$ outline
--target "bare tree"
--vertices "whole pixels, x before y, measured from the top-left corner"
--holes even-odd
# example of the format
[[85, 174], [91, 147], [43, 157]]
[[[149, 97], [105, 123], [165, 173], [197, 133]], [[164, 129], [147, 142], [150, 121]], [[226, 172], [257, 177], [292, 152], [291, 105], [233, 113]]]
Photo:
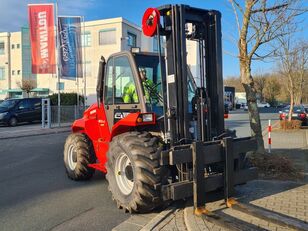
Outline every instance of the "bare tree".
[[266, 78], [267, 80], [266, 76], [261, 74], [262, 75], [258, 75], [253, 79], [255, 80], [255, 84], [257, 92], [261, 93], [260, 94], [260, 101], [263, 102], [264, 100], [264, 91], [266, 84]]
[[225, 78], [224, 81], [224, 85], [226, 86], [230, 86], [234, 87], [236, 92], [244, 92], [244, 89], [241, 83], [241, 81], [239, 77], [228, 77], [230, 78]]
[[229, 0], [233, 9], [236, 21], [238, 32], [238, 57], [240, 65], [240, 73], [241, 81], [245, 89], [249, 113], [251, 132], [258, 142], [258, 153], [263, 153], [265, 152], [259, 113], [258, 111], [256, 99], [256, 93], [257, 93], [254, 80], [251, 71], [251, 65], [253, 60], [263, 60], [271, 55], [274, 51], [267, 51], [264, 49], [259, 49], [264, 45], [274, 41], [285, 34], [280, 32], [280, 29], [289, 24], [294, 23], [296, 17], [303, 12], [298, 5], [302, 2], [299, 0], [278, 0], [274, 1], [260, 0], [247, 0], [243, 1], [245, 4], [241, 1], [233, 0]]
[[300, 104], [302, 100], [303, 93], [305, 81], [307, 77], [305, 74], [307, 70], [308, 58], [308, 42], [296, 42], [292, 34], [279, 39], [279, 43], [278, 47], [275, 52], [276, 56], [278, 57], [278, 61], [281, 72], [281, 74], [285, 79], [284, 83], [289, 94], [290, 98], [290, 106], [288, 118], [291, 122], [294, 105]]
[[32, 89], [33, 90], [35, 87], [36, 89], [36, 82], [34, 80], [30, 79], [25, 79], [20, 82], [16, 82], [17, 86], [21, 88], [21, 89], [27, 93], [28, 99], [29, 97], [29, 95]]
[[273, 104], [277, 102], [277, 97], [280, 93], [281, 87], [281, 85], [277, 77], [277, 76], [272, 75], [268, 77], [267, 77], [264, 90], [264, 96], [268, 103]]

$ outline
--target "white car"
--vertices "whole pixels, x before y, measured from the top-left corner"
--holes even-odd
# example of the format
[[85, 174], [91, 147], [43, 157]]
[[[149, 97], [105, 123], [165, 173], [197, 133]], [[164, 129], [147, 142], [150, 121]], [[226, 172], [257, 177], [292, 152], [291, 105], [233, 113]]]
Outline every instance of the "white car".
[[262, 103], [257, 103], [257, 106], [261, 108], [269, 108], [270, 106], [270, 104], [265, 102], [260, 102]]

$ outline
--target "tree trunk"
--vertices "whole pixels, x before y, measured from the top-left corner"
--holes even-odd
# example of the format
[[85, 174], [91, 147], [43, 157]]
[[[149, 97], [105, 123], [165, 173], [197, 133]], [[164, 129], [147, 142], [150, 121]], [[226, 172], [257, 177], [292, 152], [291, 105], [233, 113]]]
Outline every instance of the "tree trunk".
[[246, 67], [246, 63], [242, 63], [240, 64], [241, 72], [241, 80], [245, 90], [248, 108], [249, 116], [251, 131], [251, 135], [256, 138], [258, 146], [257, 151], [257, 153], [262, 154], [266, 153], [265, 152], [264, 143], [262, 134], [262, 130], [261, 126], [260, 117], [257, 105], [256, 89], [255, 89], [251, 74], [249, 67]]
[[294, 106], [294, 92], [291, 92], [290, 97], [290, 109], [289, 110], [288, 121], [291, 121], [292, 119], [293, 110]]

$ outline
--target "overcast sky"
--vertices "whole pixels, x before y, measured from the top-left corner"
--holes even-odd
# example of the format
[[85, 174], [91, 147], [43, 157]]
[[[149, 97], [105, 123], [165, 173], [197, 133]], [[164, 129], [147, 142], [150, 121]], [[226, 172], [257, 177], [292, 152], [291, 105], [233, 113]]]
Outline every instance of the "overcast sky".
[[[205, 9], [213, 9], [218, 10], [222, 13], [223, 55], [223, 65], [224, 77], [239, 75], [239, 65], [237, 59], [233, 56], [237, 54], [236, 43], [233, 38], [237, 36], [237, 30], [235, 26], [234, 16], [228, 0], [154, 0], [83, 0], [13, 0], [0, 0], [0, 32], [9, 32], [20, 31], [20, 28], [28, 24], [28, 17], [27, 4], [48, 3], [54, 3], [58, 2], [58, 15], [77, 16], [84, 16], [86, 21], [116, 17], [122, 17], [140, 26], [142, 17], [145, 10], [149, 7], [155, 7], [166, 4], [185, 4]], [[253, 63], [253, 72], [268, 72], [272, 71], [274, 67], [272, 62], [263, 63], [265, 62], [257, 63]], [[305, 30], [300, 36], [307, 39], [308, 35], [308, 30]], [[240, 0], [241, 2], [245, 0]]]

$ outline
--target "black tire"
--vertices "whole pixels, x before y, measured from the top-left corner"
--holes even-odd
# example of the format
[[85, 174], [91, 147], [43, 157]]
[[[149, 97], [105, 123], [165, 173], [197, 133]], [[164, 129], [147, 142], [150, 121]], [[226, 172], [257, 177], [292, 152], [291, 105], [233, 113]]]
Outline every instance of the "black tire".
[[18, 123], [17, 118], [15, 117], [11, 117], [9, 120], [8, 125], [12, 127], [16, 126]]
[[[159, 157], [161, 149], [158, 144], [158, 139], [147, 132], [128, 132], [115, 137], [110, 144], [108, 153], [107, 154], [108, 160], [107, 165], [107, 173], [106, 178], [110, 184], [108, 188], [112, 194], [112, 198], [117, 204], [118, 208], [123, 209], [127, 212], [134, 213], [143, 213], [148, 212], [162, 205], [161, 185], [166, 184], [168, 176], [168, 169], [159, 165]], [[130, 175], [132, 184], [133, 184], [131, 192], [124, 194], [117, 181], [122, 172], [115, 168], [119, 158], [126, 155], [130, 162], [131, 173]], [[129, 178], [129, 176], [125, 167], [125, 177]]]
[[[88, 166], [88, 164], [92, 164], [96, 162], [96, 158], [91, 140], [84, 134], [80, 133], [72, 133], [67, 137], [64, 148], [64, 163], [67, 175], [70, 179], [78, 181], [81, 180], [86, 180], [90, 179], [93, 175], [95, 171], [94, 169]], [[74, 168], [72, 165], [73, 162]]]

